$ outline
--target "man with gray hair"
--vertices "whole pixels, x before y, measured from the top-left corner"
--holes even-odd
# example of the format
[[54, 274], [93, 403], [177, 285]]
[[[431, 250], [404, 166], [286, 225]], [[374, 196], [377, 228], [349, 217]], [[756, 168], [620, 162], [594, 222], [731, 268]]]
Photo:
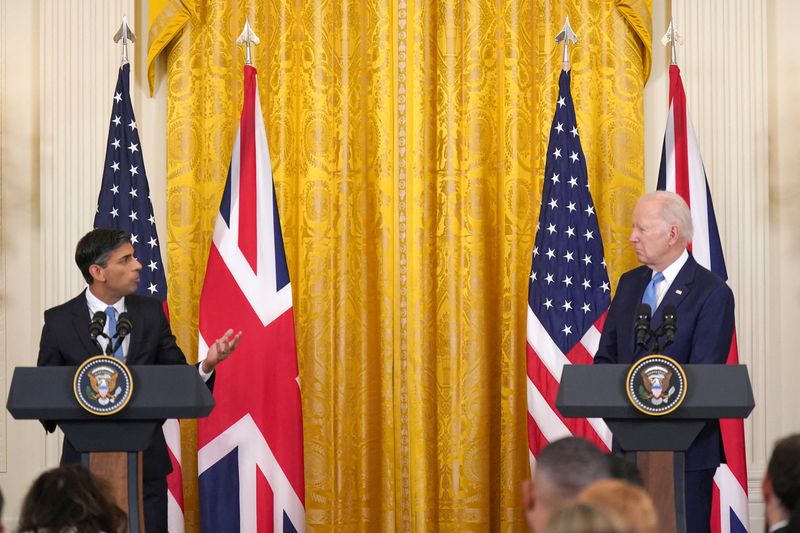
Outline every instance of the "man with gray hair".
[[[678, 326], [671, 343], [659, 351], [682, 364], [725, 364], [730, 349], [734, 326], [734, 297], [728, 285], [715, 274], [699, 265], [687, 250], [691, 241], [693, 229], [689, 208], [679, 195], [664, 190], [643, 195], [638, 201], [633, 212], [633, 224], [630, 240], [641, 266], [622, 275], [607, 315], [594, 363], [630, 364], [650, 354], [650, 346], [637, 344], [635, 329], [636, 316], [641, 305], [646, 302], [652, 310], [651, 329], [656, 330], [661, 326], [663, 310], [668, 306], [674, 306]], [[724, 458], [718, 421], [709, 421], [685, 455], [686, 520], [688, 533], [709, 531], [713, 474]]]
[[561, 507], [573, 501], [584, 488], [599, 480], [611, 477], [610, 463], [607, 456], [586, 440], [576, 437], [567, 437], [550, 443], [541, 451], [537, 459], [532, 479], [525, 481], [523, 485], [523, 497], [528, 527], [535, 533], [542, 533], [552, 513]]

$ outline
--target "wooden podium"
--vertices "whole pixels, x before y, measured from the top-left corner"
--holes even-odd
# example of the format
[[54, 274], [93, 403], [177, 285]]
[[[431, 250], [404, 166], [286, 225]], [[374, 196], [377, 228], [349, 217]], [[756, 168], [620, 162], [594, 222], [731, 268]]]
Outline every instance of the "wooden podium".
[[684, 455], [707, 421], [722, 418], [747, 418], [755, 405], [746, 365], [682, 365], [686, 375], [687, 393], [683, 402], [674, 412], [661, 416], [649, 416], [637, 410], [630, 402], [626, 394], [626, 380], [630, 365], [568, 365], [564, 367], [556, 403], [558, 409], [564, 417], [602, 417], [612, 431], [622, 452], [636, 452], [636, 461], [648, 491], [653, 498], [664, 529], [681, 533], [686, 532], [684, 488]]
[[129, 403], [120, 412], [107, 416], [94, 415], [80, 406], [73, 393], [73, 380], [77, 367], [19, 367], [15, 369], [8, 397], [7, 408], [15, 419], [54, 421], [62, 430], [69, 441], [81, 455], [82, 463], [107, 482], [117, 502], [128, 515], [129, 532], [144, 532], [142, 508], [141, 451], [147, 448], [156, 432], [167, 418], [199, 418], [207, 416], [215, 406], [213, 397], [194, 366], [186, 365], [129, 366], [133, 382], [133, 391]]

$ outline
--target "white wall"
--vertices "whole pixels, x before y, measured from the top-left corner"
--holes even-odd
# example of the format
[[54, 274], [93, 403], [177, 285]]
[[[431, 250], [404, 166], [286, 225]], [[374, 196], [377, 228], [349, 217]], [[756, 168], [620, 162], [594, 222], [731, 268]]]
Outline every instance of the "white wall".
[[[145, 73], [147, 2], [128, 0], [0, 0], [0, 241], [0, 400], [3, 406], [14, 367], [35, 365], [43, 310], [76, 295], [83, 285], [72, 259], [76, 240], [91, 227], [101, 178], [112, 100], [122, 50], [112, 39], [125, 13], [139, 38], [131, 53], [133, 101], [158, 225], [165, 229], [165, 137], [166, 101], [162, 87], [154, 100], [148, 96]], [[3, 523], [10, 528], [16, 523], [21, 498], [34, 478], [46, 468], [56, 465], [60, 454], [58, 437], [46, 436], [38, 421], [15, 421], [3, 408], [0, 414], [0, 485], [7, 500]]]
[[698, 138], [716, 210], [731, 285], [737, 300], [736, 314], [740, 361], [749, 366], [757, 407], [745, 424], [752, 532], [763, 530], [763, 507], [760, 485], [774, 441], [781, 436], [800, 431], [799, 402], [791, 384], [800, 376], [800, 364], [794, 350], [800, 340], [799, 314], [800, 283], [794, 276], [800, 257], [800, 203], [798, 135], [800, 131], [800, 36], [794, 26], [800, 15], [800, 3], [790, 0], [653, 0], [654, 67], [646, 92], [646, 181], [648, 191], [655, 188], [667, 109], [668, 56], [660, 42], [672, 15], [686, 42], [677, 52], [689, 108]]

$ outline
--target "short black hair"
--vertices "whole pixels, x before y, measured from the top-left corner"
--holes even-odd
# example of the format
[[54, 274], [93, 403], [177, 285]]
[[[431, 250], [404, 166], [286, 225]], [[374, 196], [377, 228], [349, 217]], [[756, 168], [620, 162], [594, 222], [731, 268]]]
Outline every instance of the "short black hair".
[[91, 265], [96, 264], [102, 267], [106, 266], [110, 253], [126, 243], [130, 244], [131, 239], [129, 234], [121, 230], [105, 228], [96, 228], [85, 235], [80, 239], [76, 247], [75, 256], [75, 260], [78, 267], [86, 282], [90, 285], [93, 283], [93, 278], [89, 270]]
[[585, 487], [598, 480], [611, 478], [611, 471], [608, 456], [587, 440], [576, 437], [567, 437], [552, 442], [542, 449], [536, 461], [536, 470], [542, 472], [556, 486], [563, 498], [574, 498]]
[[800, 434], [793, 434], [779, 440], [776, 444], [769, 461], [766, 473], [772, 484], [773, 491], [783, 507], [790, 513], [789, 526], [788, 531], [797, 531], [800, 526]]
[[623, 480], [638, 486], [643, 487], [644, 485], [638, 466], [630, 460], [620, 455], [613, 454], [608, 456], [611, 477], [615, 479]]

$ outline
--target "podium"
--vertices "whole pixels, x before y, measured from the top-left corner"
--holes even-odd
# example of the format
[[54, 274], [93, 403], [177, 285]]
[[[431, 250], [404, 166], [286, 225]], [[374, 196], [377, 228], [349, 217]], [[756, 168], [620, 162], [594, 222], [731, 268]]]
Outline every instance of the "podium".
[[[623, 452], [636, 452], [636, 460], [648, 490], [653, 498], [665, 530], [685, 532], [684, 467], [684, 454], [708, 421], [723, 418], [746, 418], [755, 406], [746, 365], [682, 365], [686, 376], [687, 392], [684, 401], [674, 412], [661, 416], [652, 416], [642, 413], [633, 406], [626, 395], [626, 380], [630, 365], [568, 365], [564, 366], [556, 406], [564, 417], [603, 418], [613, 433], [615, 439]], [[674, 518], [674, 528], [669, 527]]]
[[171, 418], [199, 418], [207, 416], [214, 407], [214, 399], [194, 365], [133, 365], [128, 367], [132, 375], [133, 389], [129, 403], [120, 412], [107, 416], [99, 416], [86, 411], [75, 398], [73, 391], [73, 380], [77, 367], [19, 367], [15, 369], [7, 401], [7, 409], [15, 419], [51, 421], [56, 423], [81, 456], [82, 463], [110, 484], [111, 492], [124, 498], [118, 502], [128, 514], [128, 531], [142, 532], [141, 483], [141, 452], [148, 447], [156, 431], [160, 431], [164, 420]]

